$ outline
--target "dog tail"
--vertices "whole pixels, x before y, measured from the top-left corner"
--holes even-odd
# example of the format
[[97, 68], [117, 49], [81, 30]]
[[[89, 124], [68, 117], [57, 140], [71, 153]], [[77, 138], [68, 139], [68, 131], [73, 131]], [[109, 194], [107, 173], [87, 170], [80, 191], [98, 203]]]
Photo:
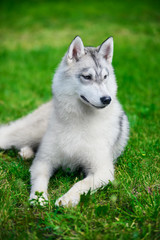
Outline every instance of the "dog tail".
[[12, 147], [14, 147], [19, 150], [27, 146], [28, 147], [32, 149], [36, 149], [38, 146], [47, 128], [50, 112], [51, 114], [52, 106], [52, 101], [42, 105], [37, 109], [31, 113], [26, 116], [8, 124], [0, 126], [0, 149], [9, 149]]

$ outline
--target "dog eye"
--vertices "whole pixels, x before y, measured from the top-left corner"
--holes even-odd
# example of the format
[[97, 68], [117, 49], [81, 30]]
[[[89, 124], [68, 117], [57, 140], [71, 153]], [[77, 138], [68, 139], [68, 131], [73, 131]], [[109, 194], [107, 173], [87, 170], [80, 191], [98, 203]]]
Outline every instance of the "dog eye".
[[87, 80], [91, 80], [92, 78], [92, 76], [90, 75], [85, 75], [87, 76], [83, 75], [82, 76], [83, 78]]
[[107, 75], [104, 75], [104, 79], [108, 78], [107, 77]]

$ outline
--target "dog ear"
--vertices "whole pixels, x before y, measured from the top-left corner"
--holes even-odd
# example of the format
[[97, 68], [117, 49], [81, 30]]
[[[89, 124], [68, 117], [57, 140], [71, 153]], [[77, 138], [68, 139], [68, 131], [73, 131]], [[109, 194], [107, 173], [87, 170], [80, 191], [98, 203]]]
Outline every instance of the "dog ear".
[[81, 56], [85, 54], [84, 50], [84, 46], [82, 41], [80, 37], [78, 36], [77, 35], [71, 43], [69, 47], [67, 55], [67, 59], [69, 63], [75, 60], [76, 61], [78, 61], [79, 60]]
[[110, 37], [104, 41], [99, 47], [99, 51], [98, 49], [99, 54], [100, 54], [110, 63], [112, 63], [113, 53], [113, 37]]

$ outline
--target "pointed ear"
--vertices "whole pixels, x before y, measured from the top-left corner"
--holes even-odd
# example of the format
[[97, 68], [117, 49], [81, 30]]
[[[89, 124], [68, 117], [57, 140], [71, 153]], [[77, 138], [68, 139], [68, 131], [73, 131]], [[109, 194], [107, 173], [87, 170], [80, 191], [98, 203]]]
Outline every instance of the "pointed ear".
[[98, 49], [99, 54], [100, 54], [110, 63], [112, 63], [113, 53], [113, 39], [114, 38], [110, 37], [102, 43], [99, 47], [99, 51]]
[[69, 63], [75, 60], [76, 61], [78, 61], [83, 54], [84, 56], [85, 51], [84, 53], [84, 46], [82, 41], [80, 37], [78, 36], [77, 35], [70, 45], [68, 51], [67, 55], [67, 59]]

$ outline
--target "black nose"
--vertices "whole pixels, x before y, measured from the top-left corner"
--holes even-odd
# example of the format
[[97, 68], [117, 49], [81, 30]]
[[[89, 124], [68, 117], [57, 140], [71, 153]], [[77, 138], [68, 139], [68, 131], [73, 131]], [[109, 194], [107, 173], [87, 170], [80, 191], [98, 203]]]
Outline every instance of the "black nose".
[[100, 99], [103, 104], [106, 105], [110, 104], [111, 100], [111, 97], [109, 96], [103, 96], [105, 97], [101, 97]]

